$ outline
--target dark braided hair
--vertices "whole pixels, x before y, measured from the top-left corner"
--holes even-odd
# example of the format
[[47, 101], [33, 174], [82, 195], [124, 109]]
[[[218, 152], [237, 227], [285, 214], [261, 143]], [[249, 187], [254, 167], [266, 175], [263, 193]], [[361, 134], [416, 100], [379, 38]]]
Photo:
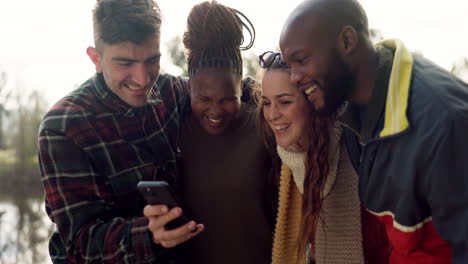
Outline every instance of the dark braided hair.
[[[205, 68], [230, 69], [241, 77], [243, 65], [240, 51], [251, 48], [255, 39], [255, 30], [249, 19], [243, 14], [237, 10], [218, 3], [214, 0], [201, 3], [193, 7], [187, 19], [187, 29], [183, 37], [183, 42], [185, 47], [188, 51], [188, 65], [189, 77], [193, 77], [199, 69]], [[250, 36], [250, 41], [246, 46], [240, 47], [244, 43], [243, 28], [247, 30]], [[241, 19], [242, 17], [246, 22]]]

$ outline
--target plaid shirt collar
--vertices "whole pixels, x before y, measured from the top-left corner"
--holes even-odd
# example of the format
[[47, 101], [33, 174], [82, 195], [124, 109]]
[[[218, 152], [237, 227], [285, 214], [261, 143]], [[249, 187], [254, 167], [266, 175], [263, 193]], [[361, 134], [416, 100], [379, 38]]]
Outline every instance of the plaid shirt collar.
[[[127, 117], [134, 117], [134, 115], [141, 112], [145, 110], [145, 107], [136, 108], [131, 106], [125, 102], [114, 93], [110, 89], [106, 84], [102, 73], [97, 73], [92, 77], [93, 87], [94, 91], [97, 97], [102, 103], [107, 108], [116, 113], [122, 114]], [[155, 84], [150, 92], [148, 100], [148, 104], [152, 105], [156, 105], [163, 101], [160, 99], [159, 89], [157, 89]]]

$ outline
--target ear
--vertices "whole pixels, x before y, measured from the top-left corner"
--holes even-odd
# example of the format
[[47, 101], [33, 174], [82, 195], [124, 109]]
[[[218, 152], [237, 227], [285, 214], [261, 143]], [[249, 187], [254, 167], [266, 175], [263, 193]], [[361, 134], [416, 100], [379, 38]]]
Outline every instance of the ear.
[[338, 48], [342, 55], [349, 55], [353, 53], [356, 49], [359, 41], [357, 32], [356, 31], [352, 26], [345, 26], [339, 34], [338, 39]]
[[89, 46], [86, 50], [87, 54], [95, 66], [96, 72], [102, 72], [102, 68], [101, 57], [99, 53], [96, 49], [96, 48]]

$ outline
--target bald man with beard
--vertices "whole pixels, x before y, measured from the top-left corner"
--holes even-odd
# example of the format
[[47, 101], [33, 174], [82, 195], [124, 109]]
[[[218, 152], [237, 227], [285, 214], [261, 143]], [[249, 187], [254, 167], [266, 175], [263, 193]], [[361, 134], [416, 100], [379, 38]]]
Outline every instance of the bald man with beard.
[[426, 59], [411, 53], [400, 40], [386, 40], [374, 46], [370, 40], [367, 16], [361, 5], [356, 0], [316, 0], [303, 2], [289, 16], [283, 28], [280, 39], [280, 46], [284, 59], [291, 67], [291, 81], [305, 93], [318, 115], [327, 116], [338, 114], [338, 121], [343, 127], [346, 144], [355, 168], [360, 176], [359, 191], [362, 204], [385, 224], [392, 248], [391, 263], [468, 263], [468, 142], [465, 138], [468, 130], [468, 85], [448, 72]]

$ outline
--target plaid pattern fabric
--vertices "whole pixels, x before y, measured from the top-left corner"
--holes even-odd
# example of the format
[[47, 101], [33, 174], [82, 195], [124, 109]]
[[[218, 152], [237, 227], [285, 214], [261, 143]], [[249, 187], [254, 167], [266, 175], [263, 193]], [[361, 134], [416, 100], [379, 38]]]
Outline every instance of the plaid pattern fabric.
[[51, 257], [54, 263], [152, 263], [161, 260], [164, 249], [152, 243], [150, 233], [147, 227], [148, 219], [142, 216], [143, 208], [146, 204], [135, 188], [139, 180], [165, 180], [177, 187], [176, 177], [177, 139], [180, 118], [188, 99], [187, 83], [182, 79], [166, 75], [160, 75], [146, 106], [141, 108], [131, 108], [107, 88], [101, 74], [96, 74], [73, 92], [65, 97], [52, 107], [42, 121], [39, 133], [39, 159], [41, 175], [46, 194], [46, 209], [49, 216], [56, 225], [58, 231], [52, 236], [49, 246]]

